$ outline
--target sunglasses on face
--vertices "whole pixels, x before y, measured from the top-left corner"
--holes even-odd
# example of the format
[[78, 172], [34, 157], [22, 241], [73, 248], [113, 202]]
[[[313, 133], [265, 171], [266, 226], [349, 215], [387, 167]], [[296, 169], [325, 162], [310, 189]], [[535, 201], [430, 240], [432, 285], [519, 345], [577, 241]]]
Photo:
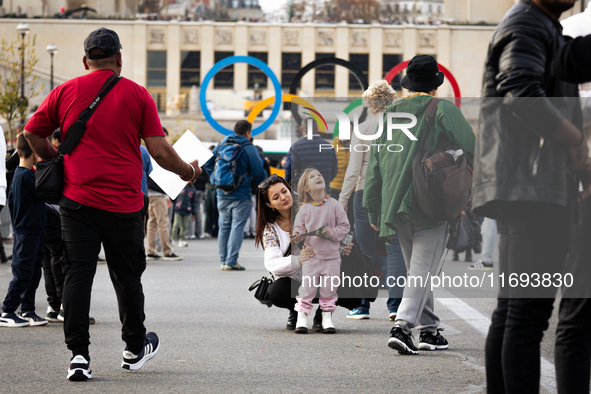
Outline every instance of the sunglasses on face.
[[280, 181], [280, 177], [278, 175], [274, 174], [273, 174], [258, 185], [258, 188], [261, 189], [265, 189], [271, 185], [276, 183]]

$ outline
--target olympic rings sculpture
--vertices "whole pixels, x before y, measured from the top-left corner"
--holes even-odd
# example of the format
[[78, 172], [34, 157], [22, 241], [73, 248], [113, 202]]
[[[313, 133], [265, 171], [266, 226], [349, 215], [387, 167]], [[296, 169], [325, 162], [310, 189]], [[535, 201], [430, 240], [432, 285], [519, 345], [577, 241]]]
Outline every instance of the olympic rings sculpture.
[[281, 85], [277, 77], [266, 63], [256, 58], [249, 56], [233, 56], [224, 59], [215, 64], [209, 71], [204, 78], [200, 92], [200, 103], [201, 109], [205, 118], [210, 125], [219, 132], [225, 135], [230, 135], [235, 132], [222, 126], [216, 121], [212, 117], [206, 103], [206, 92], [210, 81], [223, 67], [237, 63], [246, 63], [258, 68], [266, 74], [272, 81], [275, 91], [275, 97], [280, 98], [275, 101], [271, 115], [262, 125], [252, 130], [252, 136], [260, 134], [273, 124], [280, 111], [282, 100], [281, 101], [282, 94]]
[[[225, 67], [237, 63], [246, 63], [256, 67], [263, 71], [271, 81], [275, 91], [275, 95], [263, 100], [254, 107], [246, 119], [252, 124], [260, 112], [269, 105], [274, 104], [272, 112], [268, 119], [252, 131], [253, 136], [260, 134], [273, 124], [279, 114], [282, 102], [290, 102], [294, 104], [305, 105], [310, 108], [314, 108], [309, 102], [297, 96], [297, 85], [309, 71], [318, 67], [328, 65], [337, 65], [342, 66], [350, 70], [362, 87], [363, 91], [367, 89], [368, 83], [361, 70], [350, 62], [339, 58], [323, 58], [312, 61], [302, 68], [296, 75], [290, 87], [290, 94], [282, 94], [281, 85], [277, 77], [267, 64], [256, 58], [249, 56], [233, 56], [224, 59], [215, 64], [207, 73], [201, 85], [199, 100], [202, 111], [206, 121], [217, 131], [225, 135], [233, 134], [233, 131], [222, 126], [213, 118], [207, 106], [206, 95], [207, 87], [215, 75]], [[447, 68], [439, 64], [439, 68], [450, 82], [454, 92], [456, 107], [461, 108], [461, 94], [459, 86], [454, 76]], [[396, 75], [407, 68], [409, 61], [405, 61], [392, 68], [383, 79], [390, 83]], [[362, 99], [356, 99], [343, 110], [347, 114], [362, 104]], [[298, 112], [293, 110], [296, 106], [292, 105], [291, 110], [295, 121], [299, 124], [302, 120]], [[366, 115], [365, 107], [359, 121], [364, 119]], [[338, 124], [335, 125], [335, 132]]]

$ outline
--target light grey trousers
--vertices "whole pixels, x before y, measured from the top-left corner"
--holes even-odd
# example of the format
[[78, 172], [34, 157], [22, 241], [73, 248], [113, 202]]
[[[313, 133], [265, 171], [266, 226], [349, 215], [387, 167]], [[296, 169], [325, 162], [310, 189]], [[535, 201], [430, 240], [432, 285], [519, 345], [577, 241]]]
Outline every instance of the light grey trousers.
[[407, 281], [394, 326], [401, 327], [406, 333], [410, 332], [412, 328], [417, 327], [423, 332], [435, 333], [440, 323], [438, 316], [434, 313], [434, 306], [433, 293], [431, 289], [431, 277], [439, 275], [443, 264], [442, 256], [448, 239], [448, 223], [446, 222], [435, 228], [428, 228], [417, 224], [410, 219], [407, 224], [398, 226], [397, 233], [407, 269]]

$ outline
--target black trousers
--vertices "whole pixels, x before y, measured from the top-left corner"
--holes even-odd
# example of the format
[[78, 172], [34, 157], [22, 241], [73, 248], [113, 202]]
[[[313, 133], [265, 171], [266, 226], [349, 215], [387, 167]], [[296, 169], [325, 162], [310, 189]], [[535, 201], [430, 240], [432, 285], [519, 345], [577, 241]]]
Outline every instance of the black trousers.
[[115, 213], [93, 208], [79, 204], [64, 197], [60, 203], [62, 226], [65, 244], [64, 285], [63, 292], [64, 320], [64, 329], [66, 344], [73, 354], [88, 354], [89, 338], [89, 314], [92, 283], [96, 271], [97, 259], [102, 242], [104, 247], [109, 273], [117, 296], [120, 320], [122, 324], [122, 339], [127, 345], [128, 350], [135, 354], [140, 352], [144, 341], [146, 330], [143, 323], [145, 319], [144, 310], [144, 295], [140, 278], [146, 267], [145, 252], [143, 242], [144, 235], [142, 211], [130, 213]]
[[63, 271], [64, 247], [61, 232], [60, 232], [58, 237], [52, 237], [47, 235], [50, 233], [46, 233], [45, 238], [45, 243], [44, 248], [45, 252], [43, 262], [43, 274], [48, 303], [54, 311], [59, 312], [61, 304], [64, 278]]
[[[269, 298], [273, 305], [280, 308], [284, 308], [293, 311], [296, 303], [295, 295], [297, 295], [297, 291], [301, 284], [300, 282], [288, 277], [283, 277], [275, 280], [273, 284], [269, 287]], [[361, 303], [361, 299], [338, 298], [337, 305], [351, 310], [358, 307]], [[318, 298], [314, 298], [313, 303], [318, 304]]]
[[499, 254], [499, 273], [505, 275], [504, 287], [500, 289], [498, 304], [492, 316], [490, 329], [486, 340], [485, 355], [488, 394], [505, 393], [538, 393], [540, 381], [540, 344], [552, 312], [557, 287], [523, 287], [511, 288], [508, 284], [508, 277], [512, 274], [525, 274], [531, 278], [533, 274], [549, 274], [562, 273], [566, 256], [570, 226], [572, 220], [566, 208], [553, 204], [516, 202], [506, 204], [503, 217], [497, 220], [498, 231], [500, 235]]
[[572, 242], [564, 274], [573, 274], [574, 284], [564, 289], [559, 311], [559, 320], [556, 332], [555, 345], [555, 359], [558, 393], [589, 393], [590, 386], [591, 346], [591, 288], [588, 283], [591, 276], [591, 199], [589, 198], [578, 204], [578, 219], [572, 230]]

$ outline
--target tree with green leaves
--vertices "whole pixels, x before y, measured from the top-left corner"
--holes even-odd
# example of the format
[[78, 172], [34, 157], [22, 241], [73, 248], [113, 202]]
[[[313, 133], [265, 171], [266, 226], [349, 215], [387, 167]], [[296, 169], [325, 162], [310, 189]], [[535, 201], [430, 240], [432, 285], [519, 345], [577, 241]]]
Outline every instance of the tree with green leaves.
[[[2, 39], [0, 50], [0, 117], [4, 118], [7, 122], [10, 145], [12, 146], [13, 125], [18, 120], [24, 124], [27, 111], [28, 103], [30, 99], [38, 95], [41, 91], [43, 85], [36, 88], [39, 76], [34, 73], [34, 68], [38, 61], [35, 55], [35, 44], [36, 36], [29, 36], [23, 41], [19, 38], [12, 42]], [[25, 83], [24, 100], [22, 96], [22, 82], [23, 78]], [[25, 57], [24, 68], [22, 62], [23, 52]]]

